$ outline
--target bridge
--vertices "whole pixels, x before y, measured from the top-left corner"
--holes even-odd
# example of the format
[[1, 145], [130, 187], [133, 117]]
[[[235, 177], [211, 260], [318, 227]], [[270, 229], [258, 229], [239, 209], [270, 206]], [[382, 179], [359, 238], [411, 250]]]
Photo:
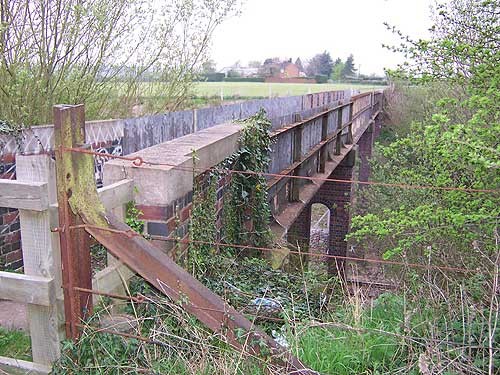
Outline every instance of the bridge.
[[[349, 205], [353, 188], [352, 180], [366, 181], [369, 175], [369, 160], [374, 139], [376, 119], [381, 110], [382, 92], [369, 92], [342, 99], [328, 100], [326, 95], [311, 95], [303, 99], [311, 108], [294, 112], [285, 117], [290, 121], [282, 125], [283, 117], [279, 121], [273, 120], [271, 163], [266, 177], [272, 217], [271, 227], [277, 239], [288, 240], [293, 250], [307, 253], [310, 241], [311, 209], [313, 204], [320, 203], [327, 207], [330, 215], [328, 253], [330, 262], [337, 255], [339, 260], [330, 263], [330, 271], [343, 266], [342, 256], [346, 255], [347, 244], [345, 239], [349, 226]], [[143, 212], [142, 219], [146, 221], [146, 231], [157, 245], [168, 253], [175, 244], [175, 239], [188, 240], [188, 229], [192, 202], [193, 180], [193, 153], [197, 155], [196, 173], [213, 168], [236, 151], [241, 127], [233, 123], [225, 123], [201, 130], [189, 135], [156, 145], [128, 155], [128, 157], [148, 161], [143, 168], [138, 168], [128, 160], [112, 160], [104, 165], [104, 184], [109, 185], [128, 178], [133, 179], [137, 192], [135, 199], [139, 210]], [[219, 207], [223, 206], [225, 183], [221, 183], [218, 191]], [[360, 159], [359, 176], [353, 176], [356, 158]]]
[[[308, 374], [314, 373], [233, 308], [176, 264], [170, 255], [174, 243], [189, 244], [188, 230], [193, 198], [193, 175], [201, 175], [237, 151], [241, 125], [230, 120], [254, 114], [260, 107], [267, 108], [271, 118], [273, 143], [269, 170], [266, 174], [272, 217], [271, 227], [277, 239], [287, 240], [291, 248], [306, 254], [310, 238], [311, 206], [316, 203], [324, 204], [330, 211], [328, 254], [339, 257], [330, 266], [330, 271], [342, 270], [346, 247], [345, 236], [348, 230], [353, 179], [366, 180], [369, 173], [368, 163], [383, 96], [382, 92], [370, 92], [353, 96], [345, 92], [331, 92], [289, 98], [234, 104], [230, 106], [131, 119], [92, 123], [85, 123], [83, 106], [55, 106], [54, 125], [26, 130], [22, 143], [2, 136], [3, 158], [15, 166], [15, 179], [0, 179], [0, 204], [10, 216], [19, 209], [18, 218], [9, 220], [10, 238], [17, 239], [18, 230], [22, 246], [24, 274], [0, 272], [0, 294], [3, 298], [28, 305], [33, 363], [0, 357], [0, 368], [20, 368], [34, 372], [47, 373], [51, 363], [59, 358], [63, 337], [77, 339], [81, 331], [81, 322], [101, 295], [125, 296], [124, 282], [137, 273], [171, 299], [180, 303], [209, 328], [223, 337], [232, 347], [243, 347], [234, 332], [241, 328], [253, 342], [264, 342], [270, 350], [273, 359], [295, 373]], [[142, 213], [148, 240], [134, 234], [124, 222], [124, 205], [133, 199]], [[108, 266], [92, 276], [89, 234], [109, 251]], [[221, 179], [217, 192], [219, 213], [224, 201], [225, 184]], [[260, 343], [246, 348], [252, 356], [258, 354]], [[4, 177], [12, 177], [12, 166], [3, 167]], [[356, 163], [360, 165], [359, 176], [354, 176]]]

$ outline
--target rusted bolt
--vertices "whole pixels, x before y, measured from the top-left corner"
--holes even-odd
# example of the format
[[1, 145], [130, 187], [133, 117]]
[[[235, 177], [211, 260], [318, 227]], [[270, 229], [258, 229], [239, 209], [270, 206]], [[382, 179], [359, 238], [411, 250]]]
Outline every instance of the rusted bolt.
[[133, 162], [133, 165], [137, 167], [140, 167], [144, 162], [142, 158], [141, 157], [137, 157]]

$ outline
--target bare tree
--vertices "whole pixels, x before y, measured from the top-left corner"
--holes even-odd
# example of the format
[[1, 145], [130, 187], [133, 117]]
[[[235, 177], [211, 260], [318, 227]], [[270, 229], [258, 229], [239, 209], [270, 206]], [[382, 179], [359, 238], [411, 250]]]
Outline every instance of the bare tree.
[[[56, 102], [76, 103], [85, 102], [90, 117], [105, 117], [128, 112], [141, 95], [151, 93], [152, 88], [139, 82], [153, 79], [161, 82], [162, 100], [156, 104], [156, 110], [176, 108], [184, 101], [190, 88], [192, 74], [206, 58], [210, 40], [215, 28], [238, 8], [238, 0], [45, 0], [0, 0], [0, 47], [2, 54], [0, 62], [0, 118], [29, 125], [51, 121], [51, 106]], [[115, 108], [125, 108], [121, 112]]]

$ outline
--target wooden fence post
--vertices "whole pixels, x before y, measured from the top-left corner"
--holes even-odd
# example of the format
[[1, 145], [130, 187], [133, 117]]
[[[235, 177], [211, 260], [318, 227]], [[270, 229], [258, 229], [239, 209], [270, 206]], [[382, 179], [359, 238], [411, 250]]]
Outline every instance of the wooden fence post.
[[74, 213], [72, 205], [98, 205], [97, 199], [93, 203], [94, 195], [90, 193], [96, 190], [95, 186], [82, 186], [90, 180], [94, 180], [94, 175], [90, 178], [86, 175], [81, 177], [78, 173], [93, 173], [94, 169], [93, 156], [84, 154], [77, 154], [67, 149], [85, 147], [85, 118], [83, 105], [71, 106], [54, 106], [54, 126], [56, 154], [57, 195], [60, 224], [59, 228], [63, 271], [64, 302], [66, 322], [66, 334], [68, 338], [76, 339], [79, 337], [81, 320], [87, 317], [92, 311], [92, 294], [79, 292], [74, 288], [92, 289], [92, 279], [90, 259], [90, 238], [83, 228], [73, 228], [83, 224], [81, 217]]
[[[39, 212], [28, 210], [20, 210], [20, 222], [22, 237], [22, 245], [25, 275], [35, 275], [54, 279], [53, 305], [47, 307], [31, 304], [27, 305], [33, 360], [36, 364], [50, 365], [60, 357], [60, 342], [64, 339], [63, 324], [64, 310], [59, 302], [62, 294], [61, 283], [61, 269], [59, 239], [57, 233], [51, 233], [51, 226], [57, 226], [57, 213], [52, 213], [48, 210]], [[27, 182], [47, 182], [49, 189], [49, 203], [56, 203], [55, 168], [54, 163], [48, 155], [32, 155], [28, 156], [16, 155], [16, 172], [18, 181]]]

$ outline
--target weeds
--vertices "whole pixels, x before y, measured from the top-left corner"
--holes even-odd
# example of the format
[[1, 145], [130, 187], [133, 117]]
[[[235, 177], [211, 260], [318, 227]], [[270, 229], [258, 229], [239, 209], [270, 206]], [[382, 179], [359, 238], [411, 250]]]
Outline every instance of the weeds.
[[8, 357], [23, 360], [31, 361], [31, 341], [28, 335], [21, 331], [9, 331], [4, 329], [0, 327], [0, 356]]

